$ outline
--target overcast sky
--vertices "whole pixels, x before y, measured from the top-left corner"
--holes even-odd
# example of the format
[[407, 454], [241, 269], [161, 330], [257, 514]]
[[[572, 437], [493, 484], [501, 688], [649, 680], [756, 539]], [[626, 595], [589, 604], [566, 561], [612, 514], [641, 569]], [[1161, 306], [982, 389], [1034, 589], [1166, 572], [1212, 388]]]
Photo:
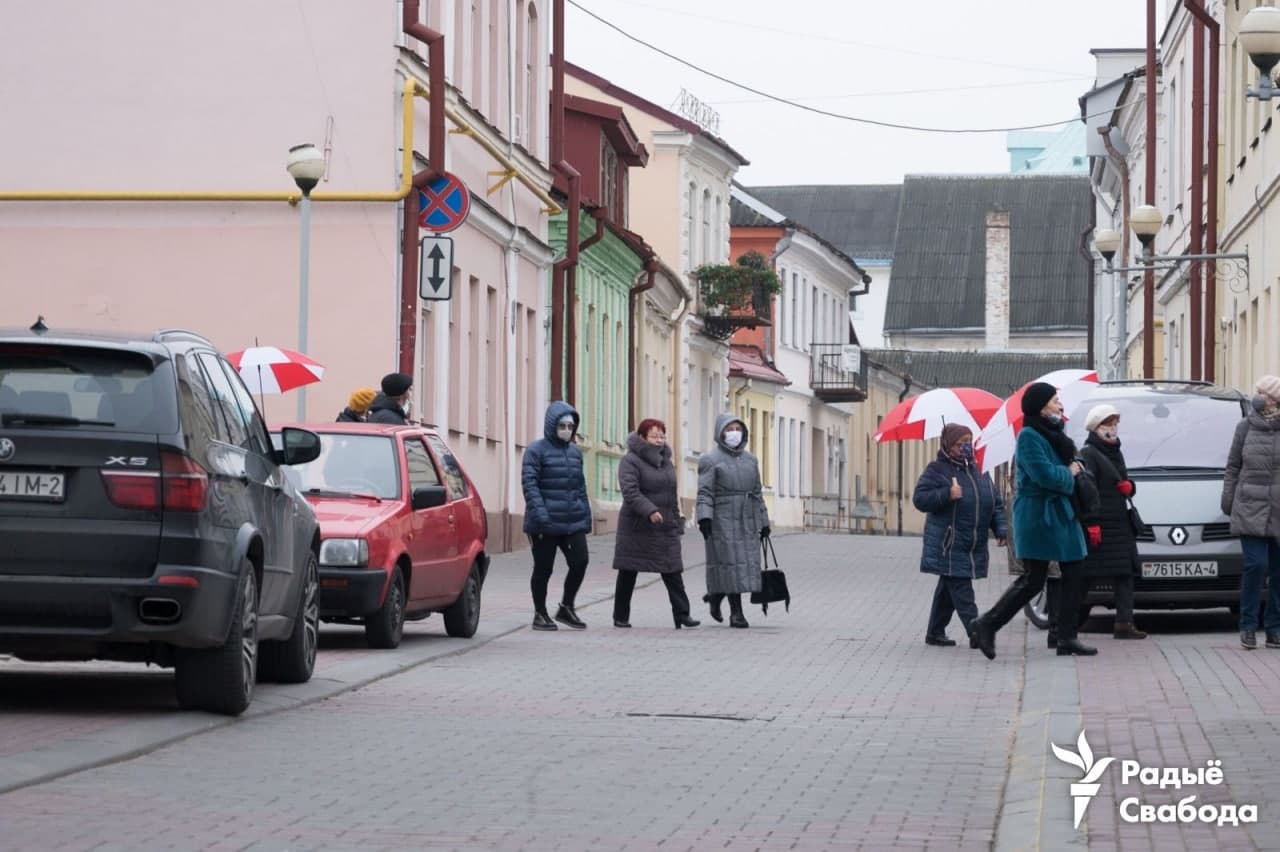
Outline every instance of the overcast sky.
[[[765, 92], [833, 112], [889, 122], [943, 128], [999, 128], [1067, 120], [1079, 115], [1078, 97], [1093, 85], [1093, 48], [1143, 47], [1145, 0], [695, 0], [575, 0], [584, 7], [635, 36], [706, 69]], [[566, 57], [661, 106], [673, 107], [682, 87], [720, 112], [720, 135], [752, 163], [737, 176], [746, 185], [809, 183], [895, 183], [908, 173], [978, 173], [1008, 171], [1005, 133], [943, 134], [882, 128], [811, 114], [722, 83], [633, 42], [567, 3]], [[1158, 34], [1163, 28], [1165, 0], [1160, 0]]]

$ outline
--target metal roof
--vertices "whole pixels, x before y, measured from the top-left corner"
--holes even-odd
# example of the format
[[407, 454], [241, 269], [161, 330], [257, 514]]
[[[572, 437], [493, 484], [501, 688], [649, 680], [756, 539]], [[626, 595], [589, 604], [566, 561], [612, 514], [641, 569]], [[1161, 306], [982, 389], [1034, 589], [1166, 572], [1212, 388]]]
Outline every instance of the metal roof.
[[748, 193], [791, 219], [808, 227], [851, 257], [862, 260], [889, 259], [894, 256], [895, 240], [902, 186], [893, 185], [811, 185], [746, 187]]

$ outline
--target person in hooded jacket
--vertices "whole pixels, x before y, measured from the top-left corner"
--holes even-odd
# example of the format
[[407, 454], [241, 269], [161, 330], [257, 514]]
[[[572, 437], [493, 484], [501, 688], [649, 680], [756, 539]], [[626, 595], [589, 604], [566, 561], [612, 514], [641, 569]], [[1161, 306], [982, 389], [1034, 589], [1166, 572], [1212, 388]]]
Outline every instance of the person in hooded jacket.
[[371, 388], [365, 387], [356, 390], [351, 394], [348, 404], [336, 418], [336, 422], [365, 422], [367, 413], [370, 406], [376, 397], [376, 392]]
[[[1077, 613], [1082, 597], [1081, 563], [1087, 554], [1086, 538], [1075, 507], [1076, 481], [1086, 470], [1078, 459], [1076, 445], [1064, 432], [1063, 406], [1053, 385], [1039, 381], [1027, 387], [1020, 402], [1024, 422], [1016, 440], [1016, 489], [1013, 511], [1013, 531], [1015, 550], [1025, 570], [989, 610], [973, 622], [972, 641], [988, 659], [995, 659], [995, 634], [1043, 589], [1051, 560], [1058, 562], [1061, 574], [1059, 605], [1061, 613]], [[1058, 622], [1057, 655], [1095, 655], [1098, 651], [1077, 641], [1078, 619], [1069, 615]]]
[[408, 418], [412, 385], [412, 376], [399, 372], [387, 374], [381, 381], [381, 393], [374, 398], [368, 409], [367, 422], [397, 425], [404, 425], [408, 423]]
[[706, 547], [706, 565], [707, 601], [713, 620], [723, 621], [721, 604], [727, 596], [730, 606], [730, 626], [737, 628], [749, 628], [742, 609], [742, 594], [760, 591], [762, 587], [761, 542], [770, 535], [769, 519], [763, 496], [758, 460], [746, 449], [749, 435], [745, 423], [738, 417], [726, 413], [717, 417], [714, 434], [715, 446], [699, 457], [696, 519]]
[[690, 617], [690, 604], [682, 579], [683, 566], [680, 537], [683, 533], [683, 519], [679, 514], [677, 494], [677, 476], [666, 440], [666, 426], [658, 419], [644, 419], [627, 439], [628, 451], [619, 464], [618, 480], [623, 500], [618, 520], [613, 566], [617, 573], [613, 618], [615, 628], [630, 628], [630, 606], [639, 572], [657, 572], [665, 584], [676, 629], [696, 627], [701, 623]]
[[[583, 458], [575, 440], [580, 420], [578, 412], [565, 401], [553, 401], [547, 408], [544, 418], [544, 437], [533, 441], [525, 450], [522, 463], [522, 483], [525, 502], [524, 531], [530, 539], [534, 563], [531, 580], [531, 590], [534, 607], [533, 630], [557, 630], [557, 621], [576, 630], [587, 627], [574, 610], [576, 595], [583, 581], [589, 560], [586, 535], [592, 529], [592, 515], [583, 467]], [[563, 553], [568, 567], [560, 603], [553, 622], [546, 609], [547, 592], [557, 550]]]
[[978, 616], [972, 581], [987, 577], [989, 557], [988, 540], [994, 534], [1000, 547], [1005, 545], [1009, 533], [1002, 500], [989, 475], [980, 472], [975, 464], [972, 431], [964, 425], [952, 423], [943, 428], [938, 455], [924, 470], [915, 488], [911, 502], [918, 510], [927, 513], [923, 537], [921, 572], [938, 575], [925, 637], [926, 645], [945, 647], [956, 645], [956, 641], [947, 637], [945, 630], [954, 614], [959, 614], [967, 635]]
[[1134, 574], [1138, 561], [1137, 537], [1128, 513], [1128, 503], [1137, 488], [1129, 478], [1119, 436], [1120, 411], [1111, 404], [1093, 406], [1086, 418], [1087, 439], [1080, 455], [1098, 487], [1099, 499], [1096, 511], [1081, 516], [1090, 550], [1082, 568], [1086, 592], [1089, 580], [1107, 577], [1114, 587], [1115, 619], [1113, 635], [1117, 639], [1143, 639], [1148, 635], [1134, 626]]
[[1247, 650], [1256, 649], [1262, 580], [1265, 573], [1270, 587], [1265, 613], [1266, 647], [1280, 649], [1280, 377], [1268, 374], [1257, 381], [1249, 415], [1237, 426], [1228, 457], [1221, 501], [1222, 511], [1230, 517], [1231, 533], [1239, 535], [1244, 558], [1240, 594], [1240, 643]]

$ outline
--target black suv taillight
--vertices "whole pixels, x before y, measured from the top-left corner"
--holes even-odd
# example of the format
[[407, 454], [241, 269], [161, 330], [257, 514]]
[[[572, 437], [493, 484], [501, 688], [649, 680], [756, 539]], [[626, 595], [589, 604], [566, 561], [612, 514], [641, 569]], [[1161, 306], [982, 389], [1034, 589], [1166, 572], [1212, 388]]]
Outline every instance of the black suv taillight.
[[206, 471], [186, 454], [172, 452], [161, 452], [161, 472], [102, 470], [101, 475], [109, 498], [115, 505], [125, 508], [153, 511], [162, 508], [166, 511], [199, 511], [203, 509], [208, 489], [208, 477]]

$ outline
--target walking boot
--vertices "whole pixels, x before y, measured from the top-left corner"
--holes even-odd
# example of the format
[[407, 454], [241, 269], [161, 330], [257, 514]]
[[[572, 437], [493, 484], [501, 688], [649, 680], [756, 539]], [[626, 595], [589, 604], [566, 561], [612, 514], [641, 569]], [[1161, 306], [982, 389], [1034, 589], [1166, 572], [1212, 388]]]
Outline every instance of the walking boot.
[[1240, 641], [1243, 648], [1247, 650], [1255, 650], [1257, 647], [1256, 631], [1250, 630], [1241, 631], [1240, 637]]
[[1127, 640], [1131, 639], [1135, 640], [1147, 638], [1147, 633], [1140, 630], [1132, 623], [1116, 622], [1114, 626], [1113, 634], [1113, 638]]
[[717, 622], [724, 622], [721, 606], [724, 596], [711, 594], [705, 594], [702, 599], [704, 602], [709, 604], [711, 618]]
[[995, 636], [984, 616], [979, 618], [973, 623], [972, 641], [988, 660], [994, 660], [996, 656], [995, 643]]
[[687, 614], [673, 614], [674, 623], [675, 629], [688, 628], [693, 628], [699, 626], [701, 622], [692, 618]]
[[1047, 648], [1054, 649], [1058, 647], [1058, 637], [1056, 628], [1051, 628], [1047, 630]]
[[618, 618], [616, 615], [613, 620], [613, 626], [616, 628], [631, 628], [631, 625], [628, 620]]
[[936, 635], [927, 633], [925, 637], [925, 644], [930, 646], [945, 647], [951, 647], [957, 644], [955, 640], [951, 639], [944, 634]]
[[1070, 639], [1059, 639], [1057, 647], [1057, 655], [1062, 656], [1069, 656], [1073, 655], [1084, 656], [1090, 656], [1098, 654], [1096, 648], [1084, 645], [1074, 638]]
[[1272, 630], [1268, 630], [1266, 633], [1265, 643], [1267, 648], [1275, 649], [1280, 648], [1280, 631]]
[[577, 616], [573, 608], [561, 602], [558, 608], [555, 620], [572, 628], [581, 630], [586, 628], [586, 623], [580, 620]]
[[740, 628], [744, 629], [750, 627], [743, 614], [741, 599], [741, 594], [734, 594], [729, 596], [730, 610], [730, 626], [734, 628]]
[[556, 631], [558, 627], [545, 612], [537, 611], [532, 622], [532, 629], [543, 631]]

